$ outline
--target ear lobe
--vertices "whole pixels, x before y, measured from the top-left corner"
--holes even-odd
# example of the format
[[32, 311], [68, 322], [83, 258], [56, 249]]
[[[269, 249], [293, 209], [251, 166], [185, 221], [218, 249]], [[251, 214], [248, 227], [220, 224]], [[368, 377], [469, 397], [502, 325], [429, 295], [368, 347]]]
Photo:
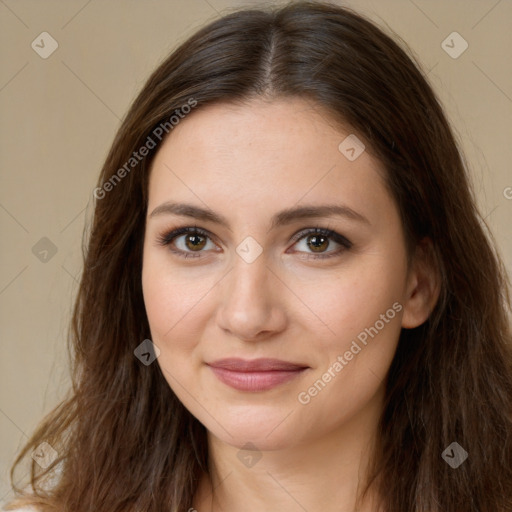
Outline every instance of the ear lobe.
[[433, 248], [433, 244], [430, 238], [426, 237], [417, 245], [408, 278], [406, 298], [404, 305], [404, 311], [401, 324], [403, 328], [414, 328], [419, 326], [427, 320], [435, 306], [439, 297], [441, 285], [440, 273], [437, 264]]

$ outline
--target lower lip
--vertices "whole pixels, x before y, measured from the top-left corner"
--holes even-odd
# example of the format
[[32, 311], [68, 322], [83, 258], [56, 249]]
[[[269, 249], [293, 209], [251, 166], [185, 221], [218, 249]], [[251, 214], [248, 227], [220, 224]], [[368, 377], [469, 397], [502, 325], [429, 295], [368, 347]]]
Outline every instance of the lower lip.
[[211, 366], [210, 367], [219, 380], [231, 387], [241, 391], [250, 391], [254, 392], [261, 391], [266, 391], [285, 383], [299, 376], [305, 369], [291, 370], [282, 370], [251, 372], [239, 372]]

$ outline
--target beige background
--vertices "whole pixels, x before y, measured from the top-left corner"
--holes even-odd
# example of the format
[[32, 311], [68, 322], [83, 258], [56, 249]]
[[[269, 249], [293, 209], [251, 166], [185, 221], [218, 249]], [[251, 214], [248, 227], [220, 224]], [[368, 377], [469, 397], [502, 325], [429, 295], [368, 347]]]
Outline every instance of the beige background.
[[[97, 176], [120, 120], [148, 75], [168, 52], [203, 24], [238, 6], [263, 3], [226, 0], [76, 1], [0, 0], [2, 65], [0, 69], [1, 143], [0, 223], [2, 244], [0, 278], [1, 336], [0, 373], [0, 505], [11, 493], [7, 470], [14, 455], [41, 418], [63, 397], [69, 381], [65, 336], [81, 270], [81, 238]], [[512, 267], [512, 174], [511, 170], [512, 78], [510, 63], [512, 4], [509, 0], [380, 0], [338, 2], [355, 8], [405, 40], [429, 74], [430, 79], [446, 109], [468, 159], [482, 212], [493, 232], [510, 274]], [[454, 60], [440, 45], [455, 30], [468, 42], [468, 49]], [[58, 42], [58, 49], [45, 60], [30, 45], [43, 32], [47, 32]], [[42, 262], [33, 252], [42, 237], [48, 238], [58, 251]]]

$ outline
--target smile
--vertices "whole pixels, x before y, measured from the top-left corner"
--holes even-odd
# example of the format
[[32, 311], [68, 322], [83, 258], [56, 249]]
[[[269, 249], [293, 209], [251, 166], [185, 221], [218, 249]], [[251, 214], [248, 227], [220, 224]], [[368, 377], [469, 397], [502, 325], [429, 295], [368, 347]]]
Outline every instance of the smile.
[[308, 367], [303, 365], [272, 359], [261, 359], [249, 361], [241, 359], [225, 359], [208, 364], [208, 365], [219, 380], [229, 386], [240, 391], [256, 392], [269, 390], [287, 382], [301, 375]]

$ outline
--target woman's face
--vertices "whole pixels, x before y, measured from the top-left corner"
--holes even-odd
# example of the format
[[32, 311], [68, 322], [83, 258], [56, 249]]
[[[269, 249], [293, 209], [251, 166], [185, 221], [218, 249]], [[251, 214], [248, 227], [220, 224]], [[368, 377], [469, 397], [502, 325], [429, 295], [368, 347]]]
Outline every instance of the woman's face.
[[[303, 99], [288, 99], [271, 102], [255, 101], [242, 106], [219, 104], [196, 110], [177, 125], [157, 153], [151, 170], [142, 275], [144, 298], [153, 341], [161, 351], [157, 361], [169, 385], [190, 412], [217, 438], [238, 448], [250, 442], [260, 449], [274, 449], [302, 444], [356, 424], [356, 418], [371, 417], [383, 395], [383, 381], [393, 358], [414, 282], [408, 272], [403, 232], [397, 209], [379, 174], [379, 163], [331, 123]], [[177, 228], [197, 228], [201, 231], [169, 236]], [[334, 233], [307, 233], [320, 228]]]

